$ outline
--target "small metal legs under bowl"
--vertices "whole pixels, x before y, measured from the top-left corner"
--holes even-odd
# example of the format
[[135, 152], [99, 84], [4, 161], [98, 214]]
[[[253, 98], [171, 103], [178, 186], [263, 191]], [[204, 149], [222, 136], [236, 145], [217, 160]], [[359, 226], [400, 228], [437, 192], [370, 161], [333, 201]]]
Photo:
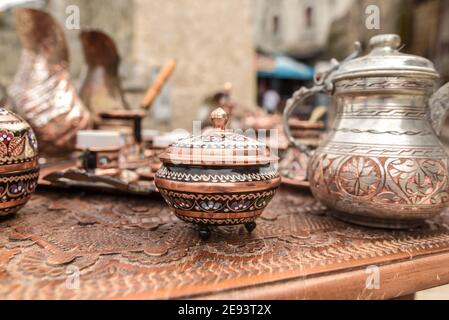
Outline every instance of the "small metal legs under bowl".
[[[199, 235], [202, 240], [208, 240], [210, 237], [211, 233], [210, 229], [208, 225], [200, 225], [199, 228]], [[249, 223], [245, 223], [245, 227], [248, 233], [252, 233], [252, 232], [256, 227], [257, 226], [256, 222], [247, 222]]]
[[419, 227], [423, 225], [424, 220], [385, 219], [364, 216], [354, 215], [349, 214], [336, 211], [332, 211], [330, 215], [340, 220], [354, 224], [359, 225], [370, 227], [388, 229], [411, 229]]
[[257, 227], [256, 222], [252, 221], [254, 222], [251, 222], [245, 223], [245, 227], [248, 232], [248, 233], [252, 233], [252, 232], [256, 227], [256, 225]]
[[202, 240], [206, 240], [210, 238], [211, 232], [208, 226], [200, 226], [199, 230], [199, 234]]

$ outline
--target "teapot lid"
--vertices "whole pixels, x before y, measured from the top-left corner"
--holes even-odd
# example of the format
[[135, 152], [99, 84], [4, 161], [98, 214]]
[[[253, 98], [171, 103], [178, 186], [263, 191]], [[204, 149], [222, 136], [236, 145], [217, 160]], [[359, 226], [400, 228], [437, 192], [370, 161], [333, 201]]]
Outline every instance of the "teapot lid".
[[439, 76], [432, 62], [423, 57], [401, 53], [401, 39], [399, 35], [393, 34], [383, 34], [372, 37], [369, 42], [371, 50], [367, 55], [343, 62], [335, 72], [332, 77], [333, 81], [349, 78], [357, 77], [380, 76], [399, 76], [404, 75], [424, 77], [434, 79], [438, 78]]
[[236, 166], [259, 165], [267, 164], [278, 160], [276, 156], [271, 156], [270, 151], [266, 144], [244, 135], [224, 130], [228, 121], [228, 115], [221, 107], [213, 111], [210, 116], [214, 127], [212, 130], [207, 130], [203, 135], [194, 135], [181, 139], [176, 142], [172, 143], [160, 157], [162, 163], [168, 163], [184, 165], [219, 166]]

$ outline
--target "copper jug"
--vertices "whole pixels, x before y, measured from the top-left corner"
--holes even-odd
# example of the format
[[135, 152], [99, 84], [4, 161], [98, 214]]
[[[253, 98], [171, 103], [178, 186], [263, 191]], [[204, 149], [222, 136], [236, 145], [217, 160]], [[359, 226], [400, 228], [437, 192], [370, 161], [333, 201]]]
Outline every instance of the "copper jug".
[[360, 58], [360, 44], [356, 43], [357, 51], [340, 64], [333, 60], [333, 68], [319, 78], [315, 77], [315, 86], [310, 89], [302, 88], [293, 94], [284, 112], [284, 129], [290, 140], [305, 153], [310, 151], [291, 136], [287, 121], [292, 111], [307, 98], [317, 93], [322, 92], [332, 95], [337, 115], [327, 137], [313, 154], [307, 170], [312, 194], [331, 209], [333, 215], [345, 221], [368, 226], [390, 228], [409, 228], [418, 226], [426, 219], [438, 214], [449, 204], [448, 157], [438, 137], [449, 103], [449, 85], [444, 86], [432, 96], [438, 74], [430, 61], [422, 57], [400, 53], [401, 39], [397, 34], [377, 35], [370, 39], [371, 52]]
[[79, 97], [71, 80], [69, 72], [69, 54], [63, 28], [54, 18], [44, 11], [30, 8], [19, 8], [15, 10], [17, 31], [22, 47], [22, 51], [19, 65], [13, 82], [10, 86], [8, 91], [19, 115], [23, 116], [30, 124], [36, 133], [39, 144], [41, 155], [64, 157], [75, 149], [77, 132], [90, 126], [90, 114]]

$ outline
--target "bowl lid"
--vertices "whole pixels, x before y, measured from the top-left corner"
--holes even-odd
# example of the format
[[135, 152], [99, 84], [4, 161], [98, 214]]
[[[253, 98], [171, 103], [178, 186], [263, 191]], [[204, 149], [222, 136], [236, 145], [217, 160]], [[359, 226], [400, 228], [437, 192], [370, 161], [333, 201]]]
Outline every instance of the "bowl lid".
[[168, 163], [184, 165], [219, 166], [235, 166], [262, 165], [277, 161], [278, 157], [272, 156], [269, 149], [266, 144], [255, 139], [233, 132], [225, 130], [226, 125], [229, 119], [227, 113], [221, 108], [217, 108], [211, 114], [211, 118], [214, 128], [206, 131], [201, 135], [192, 135], [186, 138], [181, 139], [171, 144], [160, 157], [162, 163]]
[[375, 76], [390, 76], [407, 75], [425, 77], [435, 79], [439, 77], [432, 62], [423, 57], [401, 53], [401, 37], [395, 34], [383, 34], [372, 37], [369, 42], [371, 50], [367, 55], [343, 62], [335, 72], [332, 77], [333, 81], [339, 80], [345, 78]]

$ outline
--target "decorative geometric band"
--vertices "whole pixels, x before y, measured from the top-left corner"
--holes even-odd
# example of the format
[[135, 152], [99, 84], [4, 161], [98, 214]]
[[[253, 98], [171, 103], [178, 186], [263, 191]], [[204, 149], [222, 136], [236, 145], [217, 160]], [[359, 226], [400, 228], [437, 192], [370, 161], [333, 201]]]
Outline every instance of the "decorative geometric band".
[[16, 175], [0, 177], [0, 183], [6, 183], [20, 181], [32, 179], [37, 179], [39, 176], [39, 171], [38, 169], [36, 170], [30, 170], [18, 173]]
[[432, 79], [417, 79], [402, 77], [374, 77], [370, 78], [347, 80], [337, 81], [335, 87], [338, 91], [347, 91], [368, 90], [372, 89], [373, 90], [390, 89], [392, 90], [397, 89], [401, 90], [407, 89], [424, 91], [429, 90], [433, 90], [434, 85]]
[[203, 194], [195, 193], [177, 192], [159, 188], [160, 193], [164, 198], [168, 205], [176, 210], [180, 210], [184, 211], [191, 216], [193, 212], [200, 212], [208, 218], [210, 218], [214, 215], [220, 213], [221, 218], [225, 218], [232, 214], [241, 215], [253, 215], [249, 212], [259, 211], [263, 210], [271, 200], [277, 189], [271, 189], [267, 191], [244, 193], [220, 194]]
[[170, 170], [168, 167], [164, 166], [156, 173], [156, 176], [160, 178], [178, 181], [197, 182], [238, 182], [257, 181], [261, 181], [270, 180], [275, 178], [279, 176], [277, 171], [273, 168], [265, 172], [257, 173], [243, 174], [239, 173], [223, 174], [216, 174], [204, 173], [198, 174], [186, 172], [178, 172]]

